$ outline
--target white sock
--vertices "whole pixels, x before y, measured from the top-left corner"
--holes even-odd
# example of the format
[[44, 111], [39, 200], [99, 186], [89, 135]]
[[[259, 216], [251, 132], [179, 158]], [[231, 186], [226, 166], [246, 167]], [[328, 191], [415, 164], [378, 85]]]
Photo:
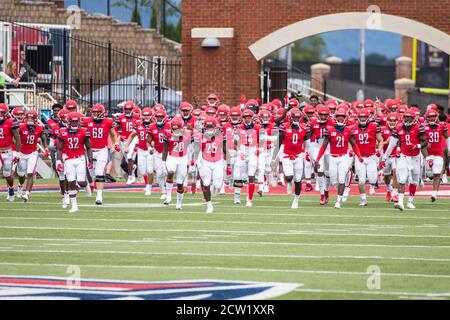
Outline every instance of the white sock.
[[103, 190], [97, 190], [97, 200], [101, 200], [102, 198]]
[[325, 183], [325, 191], [329, 191], [330, 183], [330, 179], [328, 177], [324, 177]]
[[404, 204], [404, 193], [399, 193], [398, 196], [398, 203], [403, 206]]
[[414, 200], [414, 196], [409, 196], [408, 202], [411, 202], [411, 204]]
[[184, 197], [184, 192], [182, 193], [177, 192], [177, 203], [179, 200], [180, 204], [183, 199]]
[[208, 207], [211, 206], [212, 206], [212, 202], [210, 201], [209, 201], [206, 203]]
[[387, 191], [392, 193], [393, 189], [391, 184], [387, 184], [386, 187]]
[[437, 198], [437, 192], [438, 191], [434, 190], [432, 192], [432, 197]]
[[338, 195], [337, 198], [337, 202], [341, 202], [342, 196]]
[[173, 183], [170, 183], [166, 182], [166, 191], [167, 193], [171, 193], [173, 188]]
[[364, 201], [367, 200], [366, 194], [364, 193], [360, 194], [361, 201], [362, 200]]
[[393, 196], [398, 195], [398, 189], [397, 188], [393, 188], [392, 190], [392, 194]]
[[322, 176], [318, 176], [317, 178], [317, 182], [319, 186], [319, 190], [320, 194], [324, 194], [325, 188], [325, 184], [324, 177]]
[[294, 200], [298, 201], [299, 199], [299, 195], [294, 195]]

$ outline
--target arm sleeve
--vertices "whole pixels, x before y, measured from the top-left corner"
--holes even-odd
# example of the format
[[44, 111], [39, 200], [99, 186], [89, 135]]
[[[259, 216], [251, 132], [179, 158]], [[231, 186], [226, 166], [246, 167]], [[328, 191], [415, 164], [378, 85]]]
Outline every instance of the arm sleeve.
[[390, 140], [390, 142], [386, 151], [383, 156], [383, 160], [385, 160], [390, 156], [393, 149], [397, 146], [398, 142], [398, 138], [393, 136], [392, 136]]

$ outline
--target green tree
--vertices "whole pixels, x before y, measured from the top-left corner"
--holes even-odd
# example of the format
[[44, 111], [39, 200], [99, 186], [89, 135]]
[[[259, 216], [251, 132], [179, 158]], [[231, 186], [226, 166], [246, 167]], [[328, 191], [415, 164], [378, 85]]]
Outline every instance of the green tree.
[[315, 35], [307, 38], [296, 41], [292, 49], [292, 60], [295, 61], [299, 60], [302, 61], [321, 61], [325, 58], [327, 53], [326, 50], [326, 43], [320, 35]]
[[142, 26], [141, 16], [140, 15], [139, 11], [140, 1], [142, 0], [120, 0], [112, 4], [113, 7], [117, 7], [124, 8], [128, 10], [132, 11], [131, 20], [131, 22], [134, 22], [141, 26]]

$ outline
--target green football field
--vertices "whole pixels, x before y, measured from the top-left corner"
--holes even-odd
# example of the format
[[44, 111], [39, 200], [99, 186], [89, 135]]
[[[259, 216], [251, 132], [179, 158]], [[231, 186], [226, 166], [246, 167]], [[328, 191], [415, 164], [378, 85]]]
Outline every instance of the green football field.
[[[302, 196], [299, 210], [290, 210], [292, 196], [274, 195], [255, 198], [253, 208], [233, 204], [231, 195], [214, 197], [215, 214], [207, 215], [199, 194], [186, 196], [183, 211], [175, 211], [174, 205], [162, 206], [158, 193], [146, 198], [141, 192], [105, 192], [105, 207], [95, 207], [95, 197], [89, 198], [83, 193], [79, 195], [80, 213], [72, 214], [60, 207], [60, 197], [55, 193], [34, 193], [29, 203], [25, 204], [18, 200], [9, 204], [2, 197], [0, 205], [0, 275], [34, 275], [68, 277], [67, 266], [72, 265], [80, 266], [82, 278], [155, 281], [163, 280], [208, 279], [296, 283], [297, 289], [277, 299], [449, 299], [450, 292], [450, 199], [441, 199], [432, 205], [428, 197], [416, 199], [417, 209], [400, 212], [384, 202], [382, 197], [370, 197], [368, 207], [358, 208], [358, 197], [350, 198], [341, 210], [335, 210], [331, 204], [326, 207], [319, 206], [317, 196]], [[372, 270], [380, 270], [380, 277], [375, 279]]]

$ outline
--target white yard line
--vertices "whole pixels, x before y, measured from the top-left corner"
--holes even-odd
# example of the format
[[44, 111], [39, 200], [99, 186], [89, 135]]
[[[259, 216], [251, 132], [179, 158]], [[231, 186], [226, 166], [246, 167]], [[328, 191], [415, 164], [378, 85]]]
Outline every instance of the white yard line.
[[378, 295], [398, 295], [413, 296], [426, 297], [430, 298], [442, 296], [443, 297], [450, 296], [450, 293], [429, 293], [425, 292], [421, 293], [415, 292], [409, 292], [383, 291], [375, 290], [371, 291], [367, 290], [342, 290], [320, 289], [314, 289], [300, 288], [292, 291], [296, 292], [300, 292], [321, 293], [331, 293], [354, 294]]
[[301, 246], [324, 247], [369, 247], [392, 248], [414, 248], [437, 249], [449, 249], [450, 245], [407, 245], [385, 244], [358, 244], [320, 243], [309, 243], [287, 242], [248, 241], [215, 241], [199, 240], [195, 241], [191, 240], [171, 240], [174, 239], [201, 239], [205, 236], [195, 237], [189, 237], [175, 236], [168, 239], [145, 239], [141, 240], [115, 239], [103, 239], [81, 238], [52, 238], [12, 237], [0, 237], [0, 240], [27, 241], [71, 241], [75, 242], [99, 244], [122, 243], [182, 243], [210, 244], [233, 245], [255, 245], [296, 246], [303, 247]]
[[309, 235], [320, 236], [324, 235], [337, 236], [351, 236], [374, 237], [393, 237], [416, 238], [450, 238], [450, 235], [417, 235], [395, 234], [384, 234], [346, 233], [326, 233], [316, 232], [313, 230], [304, 231], [300, 230], [288, 230], [288, 232], [255, 231], [243, 230], [221, 230], [199, 229], [139, 229], [117, 228], [94, 228], [72, 227], [61, 227], [39, 226], [0, 226], [0, 229], [16, 229], [39, 230], [61, 230], [94, 231], [105, 231], [128, 232], [185, 232], [208, 233], [229, 233], [239, 235]]
[[[312, 270], [290, 269], [252, 268], [230, 267], [202, 266], [185, 266], [181, 265], [173, 266], [149, 265], [107, 265], [85, 264], [79, 264], [78, 267], [83, 268], [119, 269], [156, 269], [167, 270], [172, 269], [176, 271], [181, 269], [186, 270], [226, 271], [235, 272], [247, 272], [256, 273], [261, 272], [274, 273], [317, 274], [342, 275], [350, 275], [366, 277], [368, 276], [367, 272], [357, 272], [328, 270]], [[403, 273], [382, 273], [381, 276], [423, 278], [450, 279], [450, 275], [417, 274]], [[30, 263], [0, 262], [0, 266], [4, 265], [7, 266], [31, 266], [60, 267], [65, 268], [72, 264], [52, 264]]]
[[[293, 225], [326, 226], [348, 226], [378, 228], [421, 228], [442, 227], [446, 227], [450, 228], [450, 224], [434, 225], [395, 225], [387, 224], [389, 225], [377, 224], [363, 224], [341, 223], [322, 223], [300, 222], [271, 222], [249, 221], [243, 221], [207, 220], [192, 220], [150, 219], [128, 219], [106, 218], [74, 218], [44, 217], [0, 217], [0, 220], [37, 220], [41, 221], [45, 220], [54, 221], [83, 221], [122, 222], [156, 223], [196, 223], [219, 224], [221, 225], [226, 224], [230, 224], [271, 225], [289, 226]], [[335, 229], [321, 229], [324, 231], [342, 231]]]
[[38, 253], [64, 253], [87, 254], [89, 253], [94, 254], [112, 254], [135, 255], [151, 255], [174, 256], [186, 256], [193, 257], [197, 256], [204, 257], [228, 257], [251, 258], [272, 258], [295, 259], [345, 259], [368, 260], [372, 259], [381, 260], [421, 261], [440, 262], [450, 262], [450, 259], [444, 258], [434, 258], [412, 257], [400, 257], [378, 256], [364, 256], [342, 255], [292, 255], [270, 254], [253, 254], [247, 253], [243, 254], [231, 253], [214, 253], [192, 252], [162, 252], [140, 251], [128, 251], [106, 250], [83, 250], [79, 251], [73, 250], [47, 250], [37, 249], [33, 250], [29, 249], [0, 249], [0, 252]]

